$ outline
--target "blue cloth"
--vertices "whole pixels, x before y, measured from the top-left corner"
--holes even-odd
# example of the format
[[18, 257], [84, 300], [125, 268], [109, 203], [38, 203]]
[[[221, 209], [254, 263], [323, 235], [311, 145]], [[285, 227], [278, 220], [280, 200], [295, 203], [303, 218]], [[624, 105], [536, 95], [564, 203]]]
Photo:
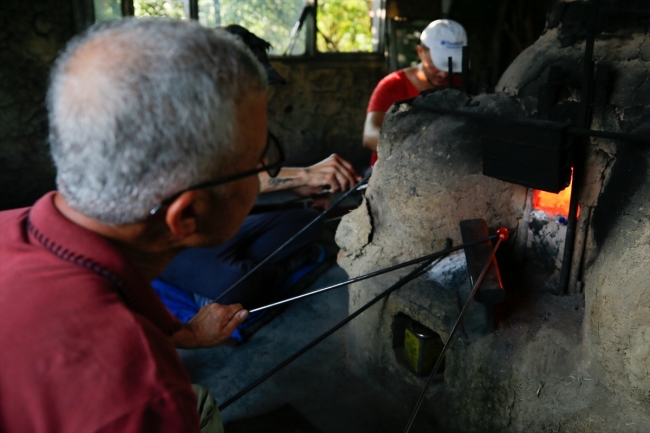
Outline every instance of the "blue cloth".
[[191, 293], [188, 292], [166, 283], [156, 278], [151, 284], [154, 289], [170, 312], [185, 324], [198, 312], [199, 308]]

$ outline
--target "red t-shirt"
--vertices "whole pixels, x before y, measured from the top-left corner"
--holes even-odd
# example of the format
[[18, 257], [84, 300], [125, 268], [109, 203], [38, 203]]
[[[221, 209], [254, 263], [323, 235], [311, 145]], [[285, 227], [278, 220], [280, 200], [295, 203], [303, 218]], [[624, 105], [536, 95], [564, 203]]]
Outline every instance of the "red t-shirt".
[[[420, 92], [415, 88], [406, 75], [403, 70], [399, 70], [388, 75], [381, 80], [376, 87], [373, 92], [368, 105], [367, 113], [374, 112], [386, 112], [392, 106], [394, 102], [411, 98], [418, 96]], [[371, 166], [374, 165], [377, 159], [377, 153], [373, 152], [371, 158]]]
[[[404, 70], [399, 70], [384, 77], [378, 84], [372, 94], [367, 110], [367, 114], [371, 112], [386, 112], [395, 102], [412, 98], [419, 96], [420, 92], [413, 85], [404, 72]], [[454, 75], [453, 79], [455, 87], [459, 88], [462, 84], [460, 76]], [[373, 152], [371, 156], [371, 161], [370, 166], [373, 166], [377, 160], [377, 153]], [[449, 87], [446, 81], [444, 88]]]
[[8, 433], [19, 432], [75, 433], [80, 432], [199, 432], [199, 419], [191, 384], [169, 337], [181, 326], [167, 311], [149, 284], [134, 266], [122, 258], [107, 240], [73, 223], [58, 212], [53, 203], [53, 192], [43, 197], [31, 208], [0, 212], [0, 431]]
[[418, 96], [420, 92], [415, 87], [408, 78], [403, 70], [399, 70], [388, 75], [381, 80], [376, 87], [373, 92], [368, 105], [367, 113], [374, 112], [386, 112], [394, 102], [411, 98]]

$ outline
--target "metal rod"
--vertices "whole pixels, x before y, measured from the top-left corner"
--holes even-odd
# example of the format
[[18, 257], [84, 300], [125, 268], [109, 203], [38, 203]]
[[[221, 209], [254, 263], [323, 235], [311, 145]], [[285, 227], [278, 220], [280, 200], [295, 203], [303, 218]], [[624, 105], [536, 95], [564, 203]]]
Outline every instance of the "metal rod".
[[646, 137], [638, 136], [631, 134], [622, 133], [606, 131], [601, 131], [579, 128], [571, 127], [567, 129], [570, 134], [580, 136], [600, 138], [616, 140], [624, 140], [633, 142], [650, 143], [650, 139]]
[[134, 14], [134, 1], [132, 0], [122, 0], [121, 5], [121, 12], [123, 17], [127, 17], [135, 15]]
[[216, 298], [214, 302], [217, 302], [258, 269], [270, 260], [274, 256], [292, 242], [307, 229], [320, 220], [332, 210], [363, 185], [368, 180], [372, 173], [370, 170], [359, 183], [358, 183], [333, 203], [325, 210], [299, 231], [259, 263], [252, 269], [233, 284]]
[[461, 81], [462, 79], [461, 86], [464, 93], [469, 93], [469, 53], [468, 46], [462, 46], [462, 60]]
[[189, 18], [193, 20], [198, 20], [199, 18], [199, 11], [198, 0], [189, 0]]
[[328, 219], [327, 218], [324, 222], [325, 224], [330, 223], [336, 222], [342, 220], [342, 219], [345, 215], [341, 216], [335, 217]]
[[508, 239], [508, 231], [504, 227], [497, 230], [498, 240], [493, 250], [473, 288], [466, 302], [457, 319], [431, 373], [404, 431], [404, 433], [408, 433], [411, 428], [419, 410], [424, 400], [426, 393], [430, 386], [436, 373], [438, 370], [455, 334], [484, 278], [494, 260], [495, 255], [502, 241]]
[[[433, 261], [433, 259], [426, 262], [401, 279], [346, 318], [314, 340], [270, 370], [245, 388], [219, 406], [218, 409], [222, 411], [236, 401], [286, 366], [315, 346], [332, 334], [358, 316], [373, 305], [396, 290], [402, 287], [412, 280], [418, 277]], [[443, 259], [440, 256], [438, 260]]]
[[[580, 139], [574, 147], [573, 177], [569, 211], [567, 218], [567, 226], [560, 277], [558, 288], [558, 294], [563, 295], [568, 293], [569, 280], [575, 242], [578, 209], [583, 177], [586, 154], [587, 139]], [[585, 44], [584, 64], [581, 94], [580, 127], [590, 129], [592, 118], [592, 107], [594, 65], [593, 56], [598, 15], [598, 0], [590, 0], [591, 12], [591, 18], [588, 23], [587, 36]]]
[[450, 239], [447, 242], [447, 246], [444, 250], [405, 262], [385, 268], [360, 276], [326, 287], [307, 293], [290, 298], [250, 310], [249, 313], [253, 313], [300, 299], [337, 288], [350, 284], [361, 281], [406, 267], [426, 261], [435, 259], [453, 252], [495, 239], [499, 236], [494, 235], [469, 243], [460, 245], [452, 248]]
[[583, 257], [585, 249], [585, 244], [589, 221], [591, 214], [591, 207], [583, 205], [580, 210], [580, 215], [577, 222], [577, 226], [575, 238], [575, 244], [572, 257], [571, 259], [572, 263], [569, 275], [567, 294], [570, 295], [575, 295], [580, 293], [578, 281], [581, 276]]

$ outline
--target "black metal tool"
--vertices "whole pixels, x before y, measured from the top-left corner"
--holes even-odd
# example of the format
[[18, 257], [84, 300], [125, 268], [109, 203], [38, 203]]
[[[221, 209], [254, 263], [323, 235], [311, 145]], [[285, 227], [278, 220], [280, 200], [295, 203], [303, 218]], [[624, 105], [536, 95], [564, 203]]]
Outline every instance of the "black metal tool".
[[452, 57], [448, 57], [448, 74], [449, 88], [452, 89], [454, 88], [453, 75], [453, 59]]
[[368, 279], [380, 275], [400, 269], [429, 260], [436, 259], [444, 255], [463, 249], [467, 249], [478, 245], [482, 245], [498, 237], [495, 235], [479, 239], [451, 248], [451, 240], [447, 238], [446, 248], [442, 251], [411, 260], [406, 262], [388, 267], [329, 286], [307, 293], [263, 306], [248, 311], [252, 313], [260, 311], [314, 295], [321, 293], [350, 284]]
[[234, 283], [226, 290], [217, 297], [214, 302], [217, 302], [258, 269], [269, 261], [274, 256], [292, 242], [305, 231], [314, 224], [320, 220], [343, 201], [367, 182], [373, 171], [369, 171], [363, 178], [363, 179], [333, 203], [325, 210], [283, 244], [265, 258], [246, 274]]
[[[423, 274], [435, 259], [429, 259], [410, 273], [374, 298], [356, 311], [333, 327], [273, 368], [232, 397], [221, 404], [218, 408], [221, 411], [226, 408], [276, 373], [338, 330], [358, 316], [380, 300], [389, 295], [409, 282]], [[438, 257], [438, 263], [445, 255], [450, 252], [446, 250], [442, 252], [444, 255]]]
[[[562, 264], [558, 289], [560, 295], [567, 294], [575, 240], [579, 197], [581, 192], [585, 166], [587, 139], [583, 139], [578, 142], [574, 150], [573, 179], [567, 225]], [[593, 57], [596, 33], [600, 16], [598, 0], [590, 0], [591, 12], [591, 18], [588, 23], [587, 34], [583, 64], [583, 77], [580, 101], [581, 105], [580, 122], [580, 127], [590, 129], [592, 121], [592, 111], [594, 67]]]
[[[489, 269], [479, 290], [476, 295], [477, 302], [487, 305], [490, 308], [504, 300], [504, 289], [499, 269], [496, 258], [493, 258], [494, 266]], [[493, 247], [491, 242], [485, 241], [464, 250], [465, 254], [470, 281], [472, 285], [478, 280], [487, 259], [491, 255]], [[489, 236], [488, 226], [484, 219], [474, 219], [460, 221], [461, 236], [464, 243], [469, 243], [481, 238], [485, 238]]]
[[412, 103], [413, 107], [444, 115], [452, 115], [476, 120], [481, 129], [481, 134], [483, 141], [483, 174], [508, 182], [556, 193], [568, 186], [570, 178], [572, 157], [571, 140], [577, 136], [602, 138], [627, 141], [646, 145], [650, 144], [650, 139], [646, 136], [607, 131], [597, 131], [584, 128], [573, 127], [566, 123], [527, 118], [515, 119], [463, 110], [448, 109], [435, 106], [421, 98], [415, 98]]
[[508, 230], [504, 228], [497, 229], [498, 240], [479, 277], [476, 281], [468, 298], [458, 318], [453, 327], [437, 361], [423, 390], [420, 396], [413, 412], [403, 433], [409, 432], [426, 395], [426, 393], [433, 381], [434, 377], [440, 366], [457, 330], [465, 315], [474, 297], [494, 260], [496, 252], [503, 241], [507, 240], [508, 236]]
[[462, 46], [462, 58], [461, 81], [461, 88], [464, 93], [469, 93], [469, 51], [468, 46]]

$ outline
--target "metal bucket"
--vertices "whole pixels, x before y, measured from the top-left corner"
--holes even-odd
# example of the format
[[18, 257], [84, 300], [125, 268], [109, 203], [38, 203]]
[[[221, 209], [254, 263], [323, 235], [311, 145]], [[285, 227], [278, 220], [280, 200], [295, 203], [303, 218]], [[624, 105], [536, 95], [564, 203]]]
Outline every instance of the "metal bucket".
[[[410, 321], [405, 328], [404, 353], [407, 364], [416, 375], [424, 376], [430, 374], [443, 348], [444, 344], [438, 334], [430, 329], [414, 321]], [[442, 372], [444, 368], [444, 363], [438, 371]]]

